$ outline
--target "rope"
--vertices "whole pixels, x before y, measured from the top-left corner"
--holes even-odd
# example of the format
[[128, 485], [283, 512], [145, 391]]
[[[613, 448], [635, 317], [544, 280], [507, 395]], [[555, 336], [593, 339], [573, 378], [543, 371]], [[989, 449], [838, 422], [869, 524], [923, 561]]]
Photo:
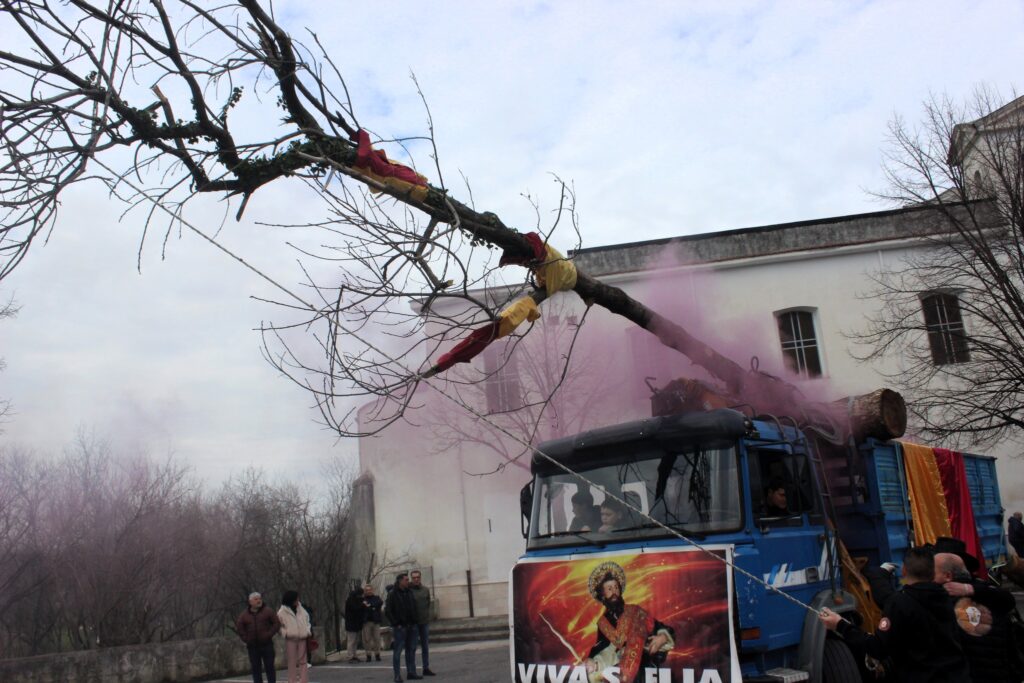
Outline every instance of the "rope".
[[[724, 564], [736, 572], [796, 605], [815, 614], [820, 614], [813, 607], [746, 570], [673, 528], [666, 525], [620, 497], [613, 494], [600, 485], [548, 455], [525, 440], [491, 420], [489, 415], [482, 413], [436, 386], [432, 385], [437, 392], [449, 400], [526, 448], [531, 450], [553, 465], [582, 482], [603, 492], [606, 497], [611, 498], [673, 536], [684, 541], [698, 550]], [[105, 169], [142, 196], [213, 246], [238, 262], [276, 288], [280, 290], [313, 312], [317, 312], [317, 308], [224, 246], [180, 215], [172, 211], [156, 198], [93, 157], [93, 161]], [[386, 352], [363, 339], [356, 333], [345, 328], [343, 324], [331, 318], [331, 323], [343, 333], [351, 336], [368, 347], [373, 349], [404, 370], [417, 381], [427, 380], [405, 366], [400, 359], [396, 359]]]

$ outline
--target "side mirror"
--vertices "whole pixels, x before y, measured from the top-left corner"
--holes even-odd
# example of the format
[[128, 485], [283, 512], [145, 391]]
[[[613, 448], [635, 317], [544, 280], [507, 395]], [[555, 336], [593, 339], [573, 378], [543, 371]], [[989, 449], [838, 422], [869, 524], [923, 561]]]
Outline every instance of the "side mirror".
[[532, 512], [533, 502], [533, 482], [531, 481], [524, 486], [520, 492], [521, 529], [522, 537], [527, 539], [529, 529], [530, 517]]

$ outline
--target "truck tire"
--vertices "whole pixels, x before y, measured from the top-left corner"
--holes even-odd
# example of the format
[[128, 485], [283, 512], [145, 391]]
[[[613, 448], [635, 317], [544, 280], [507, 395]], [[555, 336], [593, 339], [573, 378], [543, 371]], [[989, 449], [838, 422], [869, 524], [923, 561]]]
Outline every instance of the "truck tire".
[[856, 660], [846, 643], [833, 638], [829, 638], [825, 640], [822, 664], [822, 683], [858, 683], [862, 681]]

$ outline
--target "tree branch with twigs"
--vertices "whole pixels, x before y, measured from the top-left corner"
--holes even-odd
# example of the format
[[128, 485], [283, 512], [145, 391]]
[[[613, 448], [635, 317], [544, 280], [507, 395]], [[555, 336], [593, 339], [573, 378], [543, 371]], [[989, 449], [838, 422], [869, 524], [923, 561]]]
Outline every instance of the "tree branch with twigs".
[[[185, 210], [203, 194], [229, 199], [240, 221], [252, 197], [270, 184], [302, 184], [325, 204], [324, 220], [290, 227], [316, 228], [325, 236], [315, 253], [295, 247], [306, 274], [301, 290], [278, 283], [237, 254], [226, 252], [276, 285], [284, 323], [264, 325], [265, 352], [271, 363], [313, 394], [325, 421], [344, 436], [374, 433], [402, 417], [420, 381], [442, 370], [431, 359], [470, 331], [500, 320], [503, 302], [483, 301], [476, 291], [493, 283], [503, 262], [527, 267], [515, 291], [541, 305], [552, 293], [533, 279], [554, 258], [538, 252], [528, 235], [505, 224], [497, 215], [458, 200], [443, 180], [429, 109], [427, 142], [435, 167], [425, 176], [387, 158], [358, 117], [342, 75], [313, 32], [306, 43], [295, 39], [277, 20], [270, 4], [243, 0], [212, 6], [185, 0], [171, 8], [161, 0], [128, 0], [107, 4], [76, 0], [57, 5], [39, 0], [0, 0], [0, 21], [12, 41], [0, 54], [7, 75], [0, 96], [0, 141], [8, 155], [0, 167], [0, 278], [12, 272], [37, 241], [47, 239], [55, 224], [60, 199], [72, 186], [101, 181], [113, 196], [143, 213], [139, 256], [153, 226], [164, 224], [164, 243], [174, 229], [188, 228], [221, 248], [214, 237], [189, 221]], [[747, 370], [619, 289], [578, 270], [569, 286], [586, 304], [601, 306], [648, 331], [716, 376], [734, 396], [749, 391], [767, 399], [765, 408], [785, 412], [800, 400], [797, 391], [780, 379]], [[408, 303], [456, 297], [467, 304], [466, 313], [446, 322], [445, 330], [421, 336], [425, 323], [409, 312]], [[552, 218], [532, 227], [544, 244], [568, 223], [578, 235], [571, 187], [563, 183]], [[352, 396], [377, 398], [379, 410], [371, 430], [360, 430], [349, 410]], [[325, 282], [311, 267], [314, 262], [338, 268]], [[406, 139], [388, 145], [403, 150]], [[504, 258], [495, 265], [493, 249]]]

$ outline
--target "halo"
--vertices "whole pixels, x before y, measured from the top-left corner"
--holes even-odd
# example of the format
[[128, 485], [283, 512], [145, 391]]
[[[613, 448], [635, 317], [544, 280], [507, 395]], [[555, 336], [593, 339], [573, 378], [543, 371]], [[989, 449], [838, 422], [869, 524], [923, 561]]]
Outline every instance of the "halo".
[[622, 593], [624, 594], [626, 587], [626, 578], [625, 573], [622, 567], [616, 563], [611, 561], [600, 563], [591, 573], [588, 582], [588, 588], [590, 593], [595, 599], [599, 599], [601, 585], [608, 575], [618, 582]]

